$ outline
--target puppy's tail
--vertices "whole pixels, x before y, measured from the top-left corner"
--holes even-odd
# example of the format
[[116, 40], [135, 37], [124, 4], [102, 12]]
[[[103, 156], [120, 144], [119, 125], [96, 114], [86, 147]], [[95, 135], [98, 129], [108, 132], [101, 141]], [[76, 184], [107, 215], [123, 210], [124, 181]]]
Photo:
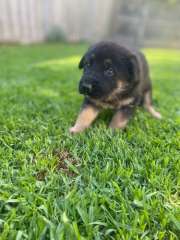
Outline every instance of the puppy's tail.
[[147, 91], [144, 96], [144, 106], [147, 111], [154, 117], [158, 119], [162, 119], [162, 117], [160, 113], [155, 110], [152, 104], [152, 98], [151, 91]]

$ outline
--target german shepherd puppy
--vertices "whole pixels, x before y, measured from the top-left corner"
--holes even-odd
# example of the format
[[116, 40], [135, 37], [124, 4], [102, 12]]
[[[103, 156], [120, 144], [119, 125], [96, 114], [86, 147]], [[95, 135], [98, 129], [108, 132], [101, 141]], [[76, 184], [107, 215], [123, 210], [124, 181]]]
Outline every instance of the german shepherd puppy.
[[110, 128], [117, 128], [124, 129], [137, 106], [143, 106], [156, 118], [160, 119], [161, 117], [160, 113], [155, 110], [152, 105], [152, 86], [149, 74], [149, 68], [145, 56], [140, 52], [134, 52], [120, 45], [110, 42], [101, 42], [90, 47], [81, 60], [78, 67], [83, 70], [83, 74], [79, 84], [79, 93], [85, 95], [81, 110], [74, 126], [70, 128], [70, 133], [76, 133], [81, 132], [90, 126], [102, 109], [109, 108], [113, 109], [115, 113], [109, 125]]

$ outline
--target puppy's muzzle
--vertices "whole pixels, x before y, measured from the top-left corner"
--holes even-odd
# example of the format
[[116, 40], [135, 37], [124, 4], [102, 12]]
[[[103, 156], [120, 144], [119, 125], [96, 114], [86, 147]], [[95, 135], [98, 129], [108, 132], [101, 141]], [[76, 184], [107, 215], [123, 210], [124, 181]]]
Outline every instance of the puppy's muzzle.
[[79, 90], [80, 94], [87, 94], [87, 95], [91, 93], [92, 91], [92, 85], [87, 83], [81, 83], [79, 87]]

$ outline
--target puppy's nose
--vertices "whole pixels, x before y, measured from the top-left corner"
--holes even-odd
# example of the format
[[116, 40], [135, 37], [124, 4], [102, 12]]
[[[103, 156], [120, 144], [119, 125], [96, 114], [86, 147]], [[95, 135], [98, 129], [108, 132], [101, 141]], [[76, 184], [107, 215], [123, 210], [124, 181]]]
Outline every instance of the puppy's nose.
[[82, 92], [86, 94], [87, 94], [91, 93], [92, 87], [92, 85], [91, 84], [83, 83], [82, 86]]

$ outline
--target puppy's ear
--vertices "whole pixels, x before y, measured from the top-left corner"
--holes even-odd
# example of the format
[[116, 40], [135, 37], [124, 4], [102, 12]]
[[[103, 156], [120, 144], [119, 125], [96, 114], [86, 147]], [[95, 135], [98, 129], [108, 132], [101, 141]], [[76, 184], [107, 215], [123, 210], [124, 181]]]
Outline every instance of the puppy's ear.
[[79, 64], [78, 68], [79, 66], [79, 69], [81, 69], [85, 66], [84, 65], [85, 56], [83, 56], [80, 61]]

